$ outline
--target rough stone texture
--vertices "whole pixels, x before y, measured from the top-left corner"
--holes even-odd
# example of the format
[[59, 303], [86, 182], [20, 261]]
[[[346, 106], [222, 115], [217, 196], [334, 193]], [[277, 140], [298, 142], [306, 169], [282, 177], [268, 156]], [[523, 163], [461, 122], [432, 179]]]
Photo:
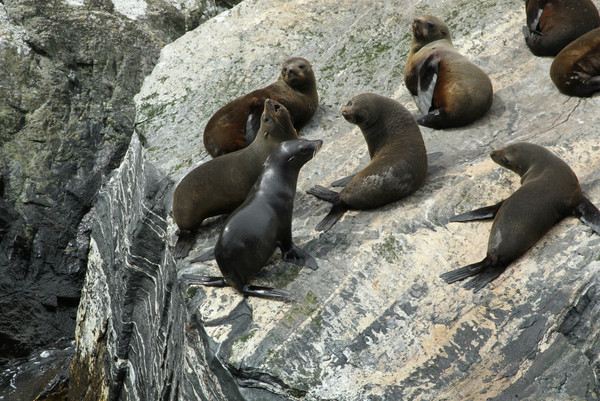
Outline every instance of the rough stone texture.
[[[126, 160], [120, 169], [131, 173], [114, 176], [107, 196], [96, 206], [107, 216], [120, 216], [111, 223], [97, 218], [84, 300], [79, 313], [77, 355], [80, 366], [95, 366], [88, 380], [100, 380], [98, 394], [109, 394], [108, 379], [122, 373], [120, 400], [146, 400], [141, 389], [160, 391], [165, 400], [427, 400], [597, 400], [600, 396], [600, 282], [598, 278], [600, 238], [573, 218], [563, 221], [489, 287], [477, 295], [443, 283], [438, 274], [484, 258], [491, 223], [447, 223], [452, 214], [498, 202], [519, 187], [518, 176], [494, 164], [487, 156], [492, 149], [523, 139], [547, 146], [573, 166], [591, 200], [600, 205], [600, 98], [580, 100], [559, 94], [548, 76], [551, 60], [532, 57], [520, 33], [525, 18], [522, 4], [506, 0], [423, 2], [411, 0], [359, 2], [347, 0], [249, 0], [198, 27], [162, 50], [160, 61], [136, 98], [138, 130], [144, 149], [134, 140], [129, 151], [140, 156]], [[233, 289], [187, 288], [184, 282], [173, 283], [176, 273], [218, 273], [216, 264], [190, 264], [189, 259], [215, 244], [222, 218], [205, 225], [189, 258], [175, 265], [168, 249], [161, 248], [158, 238], [173, 238], [173, 221], [159, 218], [138, 228], [154, 227], [146, 249], [137, 248], [136, 223], [163, 201], [164, 190], [154, 203], [139, 195], [146, 179], [136, 166], [156, 167], [154, 182], [174, 183], [194, 165], [208, 159], [200, 138], [205, 124], [215, 110], [230, 99], [274, 80], [281, 60], [292, 55], [307, 57], [315, 68], [321, 100], [320, 109], [302, 134], [326, 140], [321, 152], [301, 170], [293, 224], [295, 241], [316, 256], [321, 268], [314, 272], [281, 262], [278, 255], [255, 283], [285, 288], [297, 297], [293, 304], [242, 298]], [[410, 40], [409, 27], [413, 15], [432, 13], [446, 19], [457, 47], [490, 74], [496, 93], [490, 114], [469, 127], [444, 131], [422, 130], [429, 153], [442, 152], [432, 163], [427, 184], [412, 197], [374, 211], [349, 213], [329, 232], [321, 235], [312, 230], [330, 206], [303, 193], [313, 184], [325, 184], [353, 172], [366, 162], [367, 150], [360, 132], [341, 118], [338, 108], [357, 92], [372, 91], [397, 99], [415, 113], [416, 109], [403, 83], [402, 73]]]

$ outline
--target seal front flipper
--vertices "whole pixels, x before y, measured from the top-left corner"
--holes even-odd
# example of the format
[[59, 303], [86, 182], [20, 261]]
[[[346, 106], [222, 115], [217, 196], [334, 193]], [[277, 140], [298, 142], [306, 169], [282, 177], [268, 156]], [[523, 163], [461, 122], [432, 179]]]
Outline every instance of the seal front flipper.
[[592, 228], [592, 230], [598, 234], [600, 234], [600, 212], [596, 206], [588, 199], [584, 197], [580, 204], [575, 208], [575, 215], [585, 224]]
[[440, 276], [446, 283], [450, 284], [467, 278], [473, 276], [478, 275], [491, 265], [489, 260], [486, 256], [486, 258], [479, 262], [469, 265], [441, 274]]
[[332, 187], [344, 187], [353, 179], [356, 174], [352, 174], [352, 175], [333, 181], [331, 184]]
[[318, 198], [325, 201], [332, 203], [336, 203], [339, 199], [339, 193], [328, 189], [320, 185], [316, 185], [307, 191], [307, 193], [313, 195]]
[[466, 222], [471, 221], [482, 220], [493, 219], [504, 201], [502, 201], [497, 204], [481, 208], [468, 212], [454, 216], [449, 219], [450, 222]]
[[180, 230], [178, 236], [173, 253], [173, 257], [176, 259], [181, 259], [186, 257], [195, 243], [197, 234], [198, 233], [184, 230]]
[[335, 203], [332, 207], [330, 211], [323, 219], [315, 228], [318, 231], [326, 232], [343, 216], [348, 209], [346, 206], [340, 203]]
[[245, 285], [241, 292], [245, 295], [249, 296], [253, 296], [270, 299], [286, 301], [292, 301], [291, 294], [286, 291], [272, 288], [270, 287], [266, 287], [249, 285]]
[[253, 142], [260, 128], [261, 117], [262, 113], [262, 103], [257, 105], [259, 107], [253, 106], [251, 109], [247, 119], [245, 129], [245, 133], [244, 137], [247, 145]]
[[434, 129], [439, 129], [443, 128], [447, 125], [446, 123], [448, 119], [445, 109], [441, 108], [430, 111], [425, 115], [416, 120], [420, 125]]
[[282, 249], [282, 258], [286, 261], [293, 264], [300, 266], [305, 266], [313, 270], [318, 270], [318, 265], [314, 257], [307, 252], [302, 249], [294, 244], [292, 244], [290, 248], [286, 250]]
[[191, 262], [189, 263], [195, 263], [204, 262], [215, 259], [215, 254], [214, 247], [189, 261]]
[[482, 272], [477, 275], [470, 281], [463, 285], [463, 288], [472, 290], [475, 293], [479, 292], [482, 289], [488, 284], [500, 276], [505, 269], [505, 267], [489, 267]]
[[417, 105], [422, 114], [428, 114], [433, 108], [434, 93], [438, 77], [438, 72], [440, 60], [439, 56], [432, 54], [423, 62], [419, 69], [417, 91], [417, 95], [415, 99]]
[[209, 276], [205, 276], [190, 274], [184, 274], [180, 277], [185, 280], [189, 285], [198, 285], [218, 287], [224, 287], [229, 285], [224, 277]]

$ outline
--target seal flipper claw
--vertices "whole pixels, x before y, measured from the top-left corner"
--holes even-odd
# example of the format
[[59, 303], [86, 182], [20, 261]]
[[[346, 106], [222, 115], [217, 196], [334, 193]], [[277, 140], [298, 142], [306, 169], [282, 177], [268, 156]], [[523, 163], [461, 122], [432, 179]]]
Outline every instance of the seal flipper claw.
[[229, 285], [224, 277], [209, 276], [205, 276], [190, 274], [184, 274], [180, 277], [188, 282], [188, 284], [218, 287], [225, 287]]
[[286, 251], [282, 250], [282, 254], [283, 260], [296, 265], [300, 266], [304, 266], [314, 270], [318, 270], [318, 265], [314, 257], [304, 250], [296, 245], [292, 245], [292, 247]]
[[196, 240], [197, 233], [188, 231], [180, 230], [175, 247], [173, 251], [173, 257], [176, 259], [182, 259], [187, 256], [194, 245]]
[[353, 179], [356, 174], [352, 174], [352, 175], [333, 181], [331, 184], [332, 187], [344, 187]]
[[500, 274], [506, 269], [503, 267], [490, 267], [476, 276], [467, 283], [462, 286], [466, 289], [471, 289], [474, 293], [478, 292], [490, 283], [500, 276]]
[[459, 269], [452, 270], [442, 274], [440, 276], [446, 283], [450, 284], [467, 278], [479, 274], [483, 271], [488, 267], [490, 263], [487, 257], [485, 259], [479, 262], [459, 268]]
[[339, 193], [328, 189], [319, 185], [317, 185], [307, 191], [307, 193], [313, 195], [318, 198], [328, 202], [333, 203], [337, 202], [339, 198]]
[[598, 234], [600, 234], [600, 212], [596, 206], [588, 199], [584, 197], [580, 204], [576, 207], [575, 212], [576, 216], [585, 224], [589, 226], [592, 230]]
[[215, 259], [215, 254], [214, 247], [209, 250], [190, 260], [190, 263], [195, 263], [204, 262]]
[[329, 213], [324, 217], [320, 223], [318, 223], [315, 229], [318, 231], [327, 232], [345, 213], [348, 210], [346, 206], [338, 203], [333, 205]]
[[241, 292], [245, 295], [284, 301], [292, 301], [291, 294], [286, 291], [272, 288], [270, 287], [266, 287], [249, 285], [245, 285]]
[[417, 119], [417, 121], [420, 125], [434, 129], [440, 129], [444, 127], [447, 119], [446, 112], [442, 107], [438, 109], [432, 110], [428, 113]]
[[497, 203], [497, 204], [473, 210], [472, 211], [453, 216], [448, 220], [451, 222], [465, 222], [478, 220], [482, 220], [493, 219], [504, 201]]

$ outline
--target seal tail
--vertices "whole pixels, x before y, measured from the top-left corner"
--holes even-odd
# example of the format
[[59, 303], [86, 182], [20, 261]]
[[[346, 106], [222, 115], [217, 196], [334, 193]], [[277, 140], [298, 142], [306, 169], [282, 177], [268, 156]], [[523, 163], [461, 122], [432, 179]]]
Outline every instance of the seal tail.
[[316, 185], [307, 191], [307, 193], [330, 203], [336, 203], [339, 199], [339, 193], [328, 189], [320, 185]]
[[321, 221], [321, 222], [317, 224], [316, 229], [318, 231], [326, 232], [337, 223], [337, 222], [344, 214], [348, 209], [342, 204], [338, 203], [334, 204], [329, 212]]
[[175, 259], [182, 259], [187, 256], [194, 245], [196, 240], [196, 233], [192, 232], [184, 231], [180, 231], [173, 251], [173, 255]]
[[600, 234], [600, 212], [596, 206], [588, 199], [584, 197], [580, 204], [576, 207], [575, 211], [575, 215], [585, 224], [589, 226], [592, 230], [598, 234]]
[[457, 281], [463, 280], [469, 277], [474, 276], [480, 273], [489, 266], [488, 258], [486, 258], [479, 262], [469, 265], [441, 274], [440, 276], [445, 282], [449, 284], [453, 283]]

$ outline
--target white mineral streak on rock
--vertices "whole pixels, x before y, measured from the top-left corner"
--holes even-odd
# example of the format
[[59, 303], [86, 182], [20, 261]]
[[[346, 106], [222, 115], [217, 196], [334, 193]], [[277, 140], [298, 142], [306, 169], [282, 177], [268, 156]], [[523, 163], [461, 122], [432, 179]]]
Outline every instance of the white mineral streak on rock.
[[145, 15], [147, 7], [147, 2], [144, 0], [112, 0], [115, 10], [133, 20]]
[[85, 2], [85, 0], [65, 0], [65, 1], [68, 5], [75, 6], [80, 7], [78, 6], [83, 6]]
[[25, 41], [27, 35], [25, 31], [20, 27], [10, 22], [5, 6], [0, 3], [0, 47], [9, 46], [15, 46], [19, 55], [26, 55], [30, 53], [30, 48]]

